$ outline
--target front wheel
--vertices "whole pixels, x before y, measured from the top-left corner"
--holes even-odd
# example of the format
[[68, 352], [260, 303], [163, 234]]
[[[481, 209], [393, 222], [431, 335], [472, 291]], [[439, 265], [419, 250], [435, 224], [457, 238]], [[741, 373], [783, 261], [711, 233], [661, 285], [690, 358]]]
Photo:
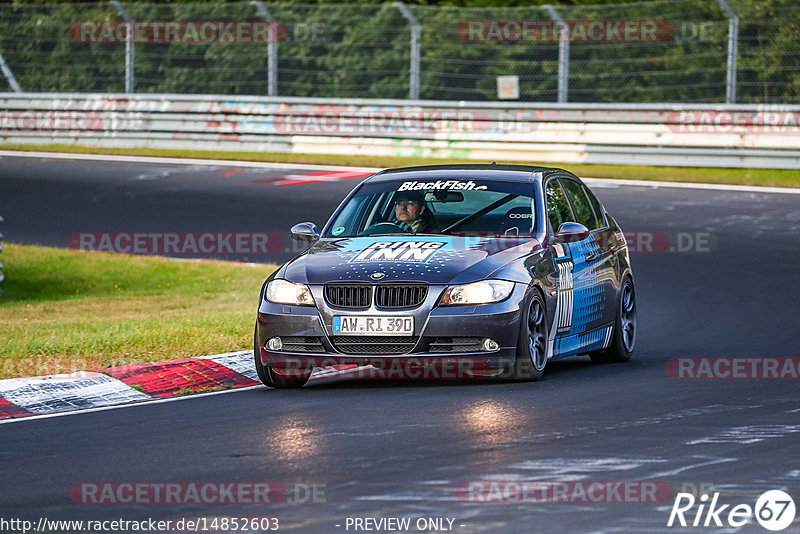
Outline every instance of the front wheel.
[[636, 342], [637, 332], [637, 325], [635, 292], [633, 282], [630, 277], [626, 277], [620, 290], [620, 299], [618, 305], [614, 327], [614, 333], [612, 341], [608, 348], [590, 353], [591, 360], [596, 363], [619, 363], [626, 362], [631, 359]]
[[282, 376], [274, 371], [270, 366], [266, 366], [261, 362], [260, 349], [258, 338], [257, 325], [254, 331], [254, 355], [255, 367], [259, 378], [263, 384], [269, 387], [281, 389], [296, 388], [302, 387], [310, 378], [310, 373], [304, 375], [299, 377], [290, 377]]
[[519, 380], [537, 380], [542, 377], [547, 363], [547, 345], [548, 331], [544, 299], [539, 290], [534, 290], [530, 300], [522, 315], [520, 329], [520, 337], [518, 345], [514, 371], [514, 379]]

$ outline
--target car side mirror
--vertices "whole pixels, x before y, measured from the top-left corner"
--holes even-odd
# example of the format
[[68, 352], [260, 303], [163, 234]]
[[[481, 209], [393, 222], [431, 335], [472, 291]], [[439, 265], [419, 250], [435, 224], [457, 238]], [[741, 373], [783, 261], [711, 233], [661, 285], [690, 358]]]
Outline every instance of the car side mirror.
[[576, 222], [565, 222], [560, 225], [556, 234], [556, 237], [563, 241], [584, 239], [589, 233], [588, 228], [581, 224]]
[[311, 222], [303, 222], [295, 225], [290, 229], [290, 235], [292, 239], [299, 241], [315, 242], [319, 237], [316, 225]]

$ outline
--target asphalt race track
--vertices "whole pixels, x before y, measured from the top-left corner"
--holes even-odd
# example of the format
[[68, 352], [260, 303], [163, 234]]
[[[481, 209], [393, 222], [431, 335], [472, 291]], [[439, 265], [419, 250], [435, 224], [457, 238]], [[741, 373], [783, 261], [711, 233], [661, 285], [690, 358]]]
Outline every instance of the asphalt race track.
[[[552, 363], [542, 381], [535, 383], [366, 381], [340, 378], [321, 379], [296, 392], [259, 388], [183, 400], [0, 425], [0, 509], [4, 517], [63, 519], [173, 519], [218, 516], [278, 517], [281, 531], [308, 533], [354, 532], [346, 518], [411, 517], [454, 519], [451, 533], [518, 533], [709, 532], [709, 528], [667, 528], [674, 496], [655, 502], [472, 502], [455, 488], [471, 481], [519, 482], [666, 481], [677, 491], [703, 488], [720, 493], [720, 502], [752, 506], [765, 490], [783, 489], [800, 505], [800, 379], [691, 379], [670, 377], [667, 362], [678, 357], [772, 358], [797, 356], [800, 265], [800, 196], [671, 188], [596, 185], [594, 191], [627, 232], [639, 232], [659, 250], [632, 254], [638, 295], [639, 335], [635, 357], [629, 364], [595, 365], [583, 357]], [[0, 209], [6, 241], [66, 247], [69, 235], [79, 232], [274, 232], [285, 238], [288, 226], [307, 219], [321, 225], [357, 179], [277, 186], [281, 176], [311, 173], [305, 170], [79, 161], [5, 157], [0, 160]], [[73, 503], [68, 490], [82, 482], [207, 482], [277, 482], [289, 488], [289, 498], [277, 504], [90, 505]], [[246, 254], [226, 258], [279, 263], [293, 254], [288, 240], [280, 251], [258, 257]], [[715, 529], [711, 532], [768, 532], [758, 524]], [[314, 485], [323, 493], [309, 499], [302, 489]], [[797, 520], [783, 532], [800, 532]], [[696, 507], [685, 515], [692, 522]]]

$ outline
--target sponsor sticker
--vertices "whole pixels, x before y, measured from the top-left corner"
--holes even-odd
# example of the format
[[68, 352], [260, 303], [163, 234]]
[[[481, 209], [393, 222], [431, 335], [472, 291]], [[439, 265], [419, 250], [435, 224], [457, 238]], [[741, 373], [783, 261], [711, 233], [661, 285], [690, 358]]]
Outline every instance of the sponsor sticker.
[[332, 231], [332, 235], [337, 236], [341, 234], [345, 231], [345, 227], [338, 227], [333, 230]]
[[358, 253], [351, 261], [358, 262], [392, 261], [409, 262], [424, 262], [430, 259], [437, 250], [444, 246], [447, 242], [417, 241], [395, 241], [393, 242], [378, 242], [374, 243], [367, 248]]
[[486, 190], [488, 186], [479, 186], [472, 180], [467, 181], [453, 180], [438, 180], [434, 182], [429, 182], [409, 181], [405, 182], [398, 188], [398, 192], [404, 191], [433, 190]]

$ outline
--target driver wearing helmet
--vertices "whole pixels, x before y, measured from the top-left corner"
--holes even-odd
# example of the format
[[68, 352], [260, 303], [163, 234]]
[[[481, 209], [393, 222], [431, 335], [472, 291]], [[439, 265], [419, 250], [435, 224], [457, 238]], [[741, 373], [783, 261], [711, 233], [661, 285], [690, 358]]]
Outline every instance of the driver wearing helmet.
[[435, 224], [431, 213], [425, 202], [423, 193], [418, 191], [403, 191], [395, 194], [394, 199], [394, 218], [391, 222], [405, 231], [416, 233], [432, 233], [435, 229]]

